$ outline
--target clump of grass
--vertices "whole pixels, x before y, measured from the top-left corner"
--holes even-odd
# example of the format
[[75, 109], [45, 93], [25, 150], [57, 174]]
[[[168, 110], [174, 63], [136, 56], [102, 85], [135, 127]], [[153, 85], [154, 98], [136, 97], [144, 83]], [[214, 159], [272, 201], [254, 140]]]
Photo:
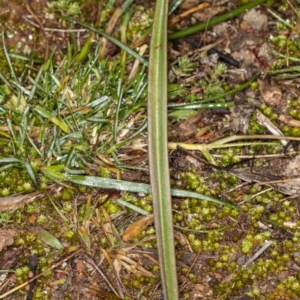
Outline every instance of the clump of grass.
[[[56, 66], [51, 60], [39, 69], [33, 68], [29, 77], [17, 78], [15, 73], [12, 73], [17, 82], [7, 82], [2, 74], [3, 83], [1, 87], [0, 95], [2, 104], [0, 113], [2, 117], [2, 123], [0, 128], [1, 138], [0, 142], [5, 146], [1, 147], [0, 160], [2, 164], [1, 170], [7, 172], [15, 168], [20, 168], [26, 172], [35, 184], [37, 183], [37, 173], [46, 166], [61, 164], [68, 168], [78, 172], [87, 168], [94, 163], [95, 156], [107, 153], [114, 154], [121, 146], [129, 144], [133, 137], [145, 130], [145, 117], [144, 113], [146, 89], [145, 71], [142, 67], [130, 82], [126, 83], [119, 79], [120, 71], [120, 62], [116, 59], [112, 64], [106, 60], [97, 60], [97, 49], [95, 54], [89, 55], [84, 63], [74, 61], [66, 58]], [[5, 191], [5, 195], [17, 192], [11, 185], [9, 191]], [[13, 173], [9, 174], [2, 173], [3, 180], [5, 176], [13, 180]], [[115, 164], [120, 165], [115, 155]], [[29, 178], [25, 176], [23, 181], [27, 182]], [[30, 191], [29, 185], [24, 189]], [[12, 67], [10, 72], [14, 72]], [[130, 123], [130, 128], [126, 127]]]

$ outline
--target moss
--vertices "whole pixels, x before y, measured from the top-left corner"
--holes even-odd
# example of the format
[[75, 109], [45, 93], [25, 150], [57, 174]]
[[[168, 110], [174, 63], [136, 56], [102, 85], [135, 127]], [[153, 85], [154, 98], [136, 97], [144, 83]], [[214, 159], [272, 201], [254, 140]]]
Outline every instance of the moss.
[[61, 199], [64, 201], [69, 201], [73, 199], [74, 195], [74, 191], [70, 189], [65, 189], [67, 188], [63, 189], [63, 190], [61, 194]]

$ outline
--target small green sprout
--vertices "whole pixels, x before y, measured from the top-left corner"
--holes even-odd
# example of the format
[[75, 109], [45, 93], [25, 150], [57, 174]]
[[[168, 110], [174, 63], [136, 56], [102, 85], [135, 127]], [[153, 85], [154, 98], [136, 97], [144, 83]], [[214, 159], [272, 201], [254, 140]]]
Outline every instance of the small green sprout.
[[76, 236], [75, 232], [73, 230], [69, 230], [64, 233], [64, 237], [68, 240], [70, 240], [70, 241], [74, 239]]
[[217, 78], [221, 76], [226, 72], [227, 68], [227, 66], [223, 63], [218, 63], [215, 67], [214, 71], [213, 72], [213, 76]]
[[244, 239], [241, 244], [241, 252], [244, 254], [248, 254], [252, 252], [254, 246], [252, 241], [248, 240], [249, 239]]
[[224, 90], [222, 86], [221, 82], [216, 82], [218, 83], [212, 83], [208, 84], [204, 91], [205, 98], [206, 97], [208, 97], [223, 94], [224, 92]]
[[48, 221], [48, 218], [44, 215], [43, 214], [39, 216], [37, 220], [37, 223], [41, 225], [45, 225]]
[[195, 68], [195, 63], [192, 63], [188, 57], [186, 56], [182, 57], [181, 56], [178, 60], [178, 67], [172, 67], [172, 70], [174, 74], [177, 78], [182, 78], [191, 76], [191, 75]]
[[10, 189], [7, 187], [3, 188], [2, 188], [1, 192], [0, 192], [2, 197], [5, 197], [10, 195]]
[[187, 94], [187, 89], [184, 85], [180, 85], [175, 83], [170, 83], [168, 86], [168, 97], [169, 99], [173, 99], [177, 97], [185, 97]]
[[121, 209], [121, 207], [112, 201], [108, 201], [107, 205], [106, 203], [105, 206], [106, 208], [108, 213], [110, 214], [114, 214], [120, 211]]
[[100, 166], [98, 172], [99, 170], [99, 174], [101, 177], [108, 178], [110, 177], [110, 171], [109, 169], [102, 166]]
[[55, 11], [55, 13], [66, 15], [70, 17], [75, 16], [81, 13], [81, 9], [78, 3], [77, 2], [73, 2], [69, 0], [57, 0], [55, 1], [47, 2], [47, 5], [50, 11]]
[[12, 216], [13, 215], [8, 212], [0, 212], [0, 224], [4, 226], [5, 225], [9, 223], [13, 223]]
[[63, 189], [61, 196], [62, 200], [65, 201], [69, 201], [73, 199], [74, 194], [73, 190], [69, 189]]

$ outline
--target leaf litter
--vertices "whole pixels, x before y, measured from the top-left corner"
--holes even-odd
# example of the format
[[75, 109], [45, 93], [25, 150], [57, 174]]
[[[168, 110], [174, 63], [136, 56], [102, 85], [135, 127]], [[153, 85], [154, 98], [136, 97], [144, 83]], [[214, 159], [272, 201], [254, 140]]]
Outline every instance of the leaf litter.
[[[212, 149], [211, 154], [222, 167], [229, 166], [210, 178], [214, 170], [213, 166], [193, 161], [189, 156], [173, 151], [170, 155], [172, 180], [175, 186], [186, 185], [192, 190], [207, 189], [214, 196], [235, 200], [246, 212], [241, 212], [237, 218], [236, 210], [215, 206], [207, 207], [207, 202], [187, 201], [174, 196], [175, 223], [199, 232], [187, 235], [176, 235], [180, 246], [178, 263], [181, 273], [178, 281], [184, 287], [182, 296], [191, 299], [240, 299], [248, 297], [256, 299], [297, 299], [299, 292], [297, 288], [299, 247], [298, 242], [298, 210], [292, 205], [296, 202], [286, 203], [283, 195], [262, 186], [252, 185], [243, 187], [231, 196], [226, 192], [235, 187], [237, 181], [227, 173], [233, 174], [245, 181], [268, 185], [284, 194], [297, 197], [299, 193], [299, 165], [298, 144], [293, 142], [283, 146], [279, 142], [277, 146], [278, 153], [271, 160], [268, 156], [273, 149], [261, 148], [254, 152], [250, 145], [229, 154]], [[44, 205], [45, 200], [40, 192], [24, 195], [14, 195], [1, 198], [1, 211], [17, 211], [20, 204], [8, 204], [11, 200], [29, 203], [21, 208], [24, 214], [30, 213], [28, 219], [42, 221], [41, 216], [29, 202], [39, 201], [51, 218], [46, 221], [48, 233], [57, 232], [50, 239], [67, 251], [77, 254], [73, 256], [63, 252], [56, 256], [56, 263], [43, 266], [43, 256], [48, 257], [48, 252], [43, 253], [39, 259], [39, 272], [48, 268], [56, 271], [39, 284], [50, 283], [47, 292], [52, 294], [52, 299], [61, 299], [62, 295], [81, 295], [84, 300], [96, 294], [101, 298], [114, 299], [135, 298], [138, 292], [142, 293], [141, 299], [158, 298], [160, 293], [157, 277], [157, 255], [155, 244], [151, 244], [154, 232], [148, 216], [137, 221], [138, 217], [129, 208], [106, 206], [110, 210], [107, 215], [101, 208], [103, 193], [107, 195], [109, 205], [116, 199], [126, 198], [146, 209], [149, 201], [143, 194], [133, 197], [116, 190], [96, 192], [91, 188], [82, 193], [76, 192], [74, 199], [75, 213], [70, 215], [65, 199], [57, 201], [58, 207], [65, 209], [63, 213], [70, 222], [58, 230], [53, 224], [57, 223], [57, 214]], [[279, 121], [289, 126], [299, 127], [297, 117], [289, 114], [293, 108], [288, 104], [299, 97], [297, 78], [293, 81], [269, 80], [268, 76], [261, 76], [257, 87], [236, 93], [230, 100], [234, 101], [234, 108], [224, 108], [196, 113], [190, 119], [178, 122], [179, 114], [171, 119], [170, 140], [189, 143], [200, 142], [209, 143], [219, 139], [234, 129], [244, 133], [252, 130], [257, 111], [264, 103], [272, 112], [263, 111], [275, 128], [279, 128], [284, 135], [288, 135]], [[272, 55], [274, 46], [265, 37], [277, 31], [270, 22], [271, 17], [263, 7], [259, 7], [234, 20], [216, 26], [204, 36], [195, 36], [196, 42], [212, 43], [221, 35], [222, 39], [217, 48], [230, 54], [240, 65], [239, 70], [230, 66], [221, 79], [231, 87], [269, 68], [276, 62], [276, 56]], [[218, 62], [215, 58], [195, 65], [195, 73], [185, 79], [177, 72], [171, 77], [186, 85], [185, 94], [192, 103], [193, 97], [198, 100], [217, 91], [225, 92], [228, 86], [215, 86], [214, 68]], [[55, 116], [49, 117], [49, 111], [42, 107], [36, 107], [37, 117], [46, 117], [67, 135], [71, 124]], [[138, 162], [141, 169], [135, 175], [125, 170], [122, 178], [130, 177], [132, 181], [140, 182], [141, 175], [147, 181], [147, 168], [144, 158]], [[26, 235], [24, 253], [27, 257], [35, 247], [29, 240], [37, 238], [17, 226], [21, 234], [14, 239], [22, 246], [21, 232]], [[115, 137], [122, 139], [131, 134], [131, 129], [144, 113], [140, 110]], [[67, 48], [65, 41], [66, 31], [61, 34], [46, 34], [52, 39], [49, 43], [50, 48], [59, 44], [61, 53]], [[130, 150], [128, 146], [119, 148], [119, 156], [129, 160], [133, 153], [139, 158], [139, 150]], [[270, 239], [275, 242], [248, 266], [244, 266], [263, 246]], [[193, 53], [193, 49], [183, 41], [173, 55]], [[239, 1], [221, 1], [212, 12], [222, 11], [225, 5], [229, 9]], [[87, 108], [66, 108], [61, 115], [75, 114], [77, 109], [84, 110], [84, 114], [89, 114], [93, 106]], [[8, 268], [26, 265], [27, 259], [18, 261], [19, 253], [15, 253], [15, 259]], [[93, 255], [88, 257], [76, 251], [79, 239], [86, 250]], [[104, 155], [100, 166], [114, 165], [115, 161]], [[70, 234], [74, 225], [82, 233], [68, 239], [63, 234]], [[200, 86], [189, 86], [195, 79], [198, 72], [203, 81]], [[64, 190], [54, 188], [51, 192], [57, 199], [61, 199]], [[93, 136], [96, 145], [100, 139], [105, 140], [110, 134], [108, 129], [101, 137]], [[270, 130], [255, 122], [255, 130], [265, 133]], [[45, 32], [53, 25], [60, 27], [60, 22], [48, 20]], [[242, 206], [249, 197], [249, 190], [255, 205]], [[185, 100], [181, 94], [170, 100], [176, 104]], [[145, 155], [146, 136], [138, 142]], [[14, 228], [3, 216], [1, 225], [7, 228]], [[211, 14], [194, 13], [193, 17], [199, 20]], [[87, 194], [92, 195], [91, 208], [86, 208]], [[98, 244], [104, 237], [110, 242], [101, 244], [104, 251], [100, 252]], [[12, 130], [1, 129], [1, 136], [7, 137]], [[187, 18], [181, 21], [181, 26], [189, 26], [191, 21]], [[114, 57], [116, 49], [112, 47], [106, 54]], [[76, 165], [74, 157], [70, 151], [70, 166]], [[9, 4], [20, 12], [22, 8], [13, 2]], [[275, 282], [263, 275], [269, 272], [275, 278]], [[30, 14], [26, 14], [25, 22], [31, 23]], [[12, 102], [8, 102], [6, 109], [12, 109]], [[221, 106], [229, 100], [221, 98]], [[13, 221], [20, 225], [20, 216]], [[230, 227], [219, 232], [214, 229]], [[265, 191], [266, 196], [262, 199], [260, 193]], [[38, 138], [39, 130], [31, 138]], [[261, 214], [263, 203], [266, 214]], [[36, 295], [42, 292], [38, 285]], [[208, 210], [215, 211], [211, 218]], [[58, 61], [62, 58], [58, 55], [54, 58]], [[208, 229], [211, 233], [199, 233]], [[230, 120], [235, 113], [236, 120]], [[278, 114], [279, 122], [273, 115]], [[234, 162], [235, 155], [240, 161]], [[243, 157], [247, 157], [248, 161], [243, 162]], [[58, 247], [49, 245], [52, 250]], [[109, 176], [116, 177], [111, 171]], [[198, 189], [193, 184], [201, 185]], [[129, 214], [128, 220], [123, 216]], [[284, 224], [295, 224], [289, 227]], [[26, 279], [26, 271], [22, 281]]]

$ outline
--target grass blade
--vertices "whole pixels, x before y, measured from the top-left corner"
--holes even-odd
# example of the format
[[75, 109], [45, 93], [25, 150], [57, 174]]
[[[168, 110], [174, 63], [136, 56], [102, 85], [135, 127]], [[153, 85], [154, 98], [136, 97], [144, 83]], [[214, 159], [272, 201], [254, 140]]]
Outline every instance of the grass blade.
[[164, 0], [158, 0], [156, 3], [150, 51], [148, 95], [148, 140], [149, 158], [150, 176], [153, 198], [154, 216], [159, 258], [162, 284], [164, 299], [173, 300], [179, 299], [175, 254], [171, 197], [168, 158], [167, 137], [167, 44], [167, 25], [168, 1]]
[[[68, 181], [77, 184], [92, 187], [94, 188], [111, 189], [122, 191], [137, 193], [143, 193], [147, 194], [151, 193], [151, 187], [149, 184], [133, 182], [119, 180], [108, 178], [92, 176], [78, 175], [67, 174], [63, 165], [57, 165], [44, 168], [43, 171], [44, 174], [51, 179], [60, 182], [61, 185], [63, 181]], [[171, 195], [182, 198], [193, 198], [206, 201], [213, 202], [218, 204], [228, 206], [239, 210], [239, 207], [231, 203], [227, 202], [214, 198], [195, 192], [176, 189], [171, 189]]]
[[250, 9], [264, 2], [266, 2], [266, 0], [255, 0], [237, 8], [237, 9], [233, 10], [214, 18], [207, 22], [202, 23], [174, 33], [173, 33], [167, 36], [169, 40], [173, 40], [185, 37], [202, 31], [212, 27], [213, 26], [217, 24], [219, 24], [237, 16]]
[[5, 57], [11, 74], [12, 78], [17, 82], [18, 82], [18, 80], [16, 76], [15, 72], [10, 59], [6, 46], [5, 41], [4, 31], [2, 29], [2, 46]]
[[36, 107], [34, 110], [42, 116], [49, 119], [49, 121], [50, 121], [56, 125], [62, 130], [66, 133], [70, 132], [69, 131], [69, 128], [67, 124], [55, 117], [51, 115], [52, 114], [43, 108], [41, 107]]
[[38, 233], [40, 239], [47, 244], [52, 247], [59, 250], [63, 249], [64, 247], [58, 239], [52, 234], [48, 231], [43, 229], [40, 229], [40, 231]]
[[147, 60], [146, 60], [126, 45], [125, 45], [115, 38], [107, 34], [101, 30], [99, 29], [97, 29], [85, 23], [76, 20], [70, 19], [72, 18], [65, 17], [66, 20], [72, 21], [77, 23], [84, 27], [101, 35], [119, 47], [135, 58], [139, 60], [140, 62], [146, 66], [148, 66], [148, 64]]

